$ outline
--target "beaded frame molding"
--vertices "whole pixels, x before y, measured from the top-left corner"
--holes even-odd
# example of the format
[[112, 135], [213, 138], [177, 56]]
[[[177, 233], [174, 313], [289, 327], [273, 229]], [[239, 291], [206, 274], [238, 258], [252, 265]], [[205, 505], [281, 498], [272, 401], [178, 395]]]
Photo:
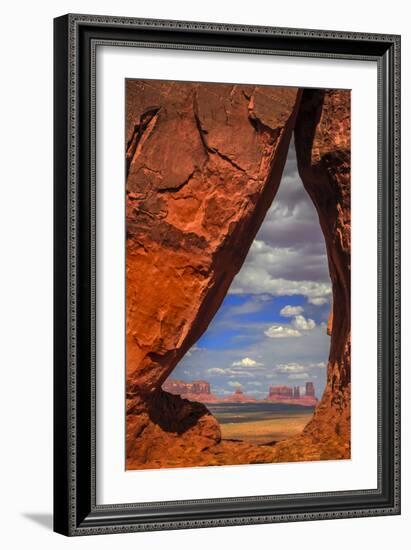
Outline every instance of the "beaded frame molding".
[[[143, 19], [71, 14], [54, 19], [54, 135], [55, 236], [54, 429], [54, 531], [69, 536], [281, 522], [400, 514], [400, 36], [390, 35]], [[101, 45], [142, 47], [374, 61], [378, 69], [378, 286], [378, 489], [319, 493], [106, 505], [96, 505], [96, 402], [95, 325], [96, 320], [95, 267], [96, 232], [95, 227], [95, 111], [96, 47]]]

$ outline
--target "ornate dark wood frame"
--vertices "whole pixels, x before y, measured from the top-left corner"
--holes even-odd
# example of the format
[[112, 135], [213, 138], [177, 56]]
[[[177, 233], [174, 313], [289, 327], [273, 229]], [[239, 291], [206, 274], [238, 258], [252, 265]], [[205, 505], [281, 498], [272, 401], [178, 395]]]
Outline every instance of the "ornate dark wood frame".
[[[156, 20], [70, 14], [54, 19], [54, 87], [55, 141], [54, 145], [55, 217], [55, 255], [54, 464], [54, 529], [65, 536], [295, 521], [400, 514], [400, 117], [400, 36], [388, 35]], [[358, 490], [329, 493], [297, 494], [115, 505], [96, 505], [95, 492], [95, 241], [95, 52], [99, 44], [230, 52], [375, 61], [378, 66], [378, 252], [378, 488], [374, 490]]]

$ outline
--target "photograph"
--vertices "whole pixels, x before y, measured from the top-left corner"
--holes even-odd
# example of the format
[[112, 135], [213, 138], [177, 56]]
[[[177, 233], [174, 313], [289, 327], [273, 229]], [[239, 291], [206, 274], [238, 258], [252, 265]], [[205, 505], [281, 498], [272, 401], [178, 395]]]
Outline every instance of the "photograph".
[[69, 13], [54, 19], [54, 459], [54, 531], [69, 536], [172, 530], [398, 515], [401, 511], [400, 334], [400, 35], [350, 29], [351, 19], [337, 31], [321, 27], [317, 12], [308, 27], [277, 26]]
[[350, 459], [351, 333], [350, 304], [351, 268], [351, 90], [251, 84], [125, 79], [126, 377], [126, 470], [132, 470]]

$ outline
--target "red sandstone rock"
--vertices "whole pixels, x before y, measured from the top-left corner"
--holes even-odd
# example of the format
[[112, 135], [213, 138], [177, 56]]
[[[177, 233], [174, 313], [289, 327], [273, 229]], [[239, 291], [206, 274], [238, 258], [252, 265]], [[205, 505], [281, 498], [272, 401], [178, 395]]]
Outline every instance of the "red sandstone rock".
[[283, 398], [285, 399], [289, 399], [293, 397], [293, 388], [289, 386], [282, 385], [280, 386], [270, 386], [269, 391], [269, 396], [267, 397], [271, 397], [279, 399]]
[[140, 399], [128, 400], [127, 417], [126, 446], [127, 468], [145, 468], [168, 467], [186, 465], [187, 460], [193, 464], [200, 454], [221, 441], [221, 434], [218, 422], [211, 414], [205, 406], [197, 402], [191, 402], [174, 395], [164, 392], [156, 392], [151, 399]]
[[[290, 88], [254, 88], [250, 86], [239, 86], [127, 81], [127, 103], [133, 105], [127, 113], [129, 165], [127, 187], [127, 363], [129, 389], [134, 392], [149, 392], [158, 388], [190, 346], [203, 333], [221, 302], [234, 276], [238, 271], [279, 185], [291, 133], [298, 91]], [[264, 114], [268, 100], [273, 108], [273, 120]]]
[[[158, 451], [162, 467], [186, 463], [188, 448], [196, 461], [196, 453], [219, 442], [218, 423], [187, 401], [169, 397], [160, 388], [178, 362], [206, 329], [222, 301], [233, 278], [240, 268], [279, 186], [300, 97], [299, 89], [235, 85], [222, 85], [129, 80], [126, 84], [127, 182], [126, 222], [127, 226], [126, 280], [127, 420], [127, 461], [130, 468], [153, 462], [150, 446], [160, 445]], [[194, 418], [200, 417], [196, 425], [183, 429], [190, 407], [194, 407]], [[152, 414], [154, 402], [172, 425]], [[181, 427], [175, 418], [181, 418]]]
[[306, 385], [305, 395], [301, 397], [300, 391], [298, 386], [293, 388], [285, 385], [269, 386], [269, 393], [265, 400], [272, 403], [296, 405], [311, 407], [316, 406], [318, 401], [315, 396], [315, 390], [312, 382], [307, 382]]

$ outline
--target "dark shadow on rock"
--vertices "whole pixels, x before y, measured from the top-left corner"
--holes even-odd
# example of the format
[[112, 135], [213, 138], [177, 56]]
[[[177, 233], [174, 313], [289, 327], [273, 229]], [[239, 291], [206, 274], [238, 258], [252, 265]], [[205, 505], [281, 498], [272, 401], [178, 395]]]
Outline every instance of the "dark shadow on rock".
[[160, 426], [163, 431], [182, 434], [197, 424], [200, 418], [206, 415], [213, 416], [204, 404], [196, 402], [192, 402], [182, 398], [178, 395], [173, 395], [160, 389], [148, 403], [148, 415], [153, 422]]

